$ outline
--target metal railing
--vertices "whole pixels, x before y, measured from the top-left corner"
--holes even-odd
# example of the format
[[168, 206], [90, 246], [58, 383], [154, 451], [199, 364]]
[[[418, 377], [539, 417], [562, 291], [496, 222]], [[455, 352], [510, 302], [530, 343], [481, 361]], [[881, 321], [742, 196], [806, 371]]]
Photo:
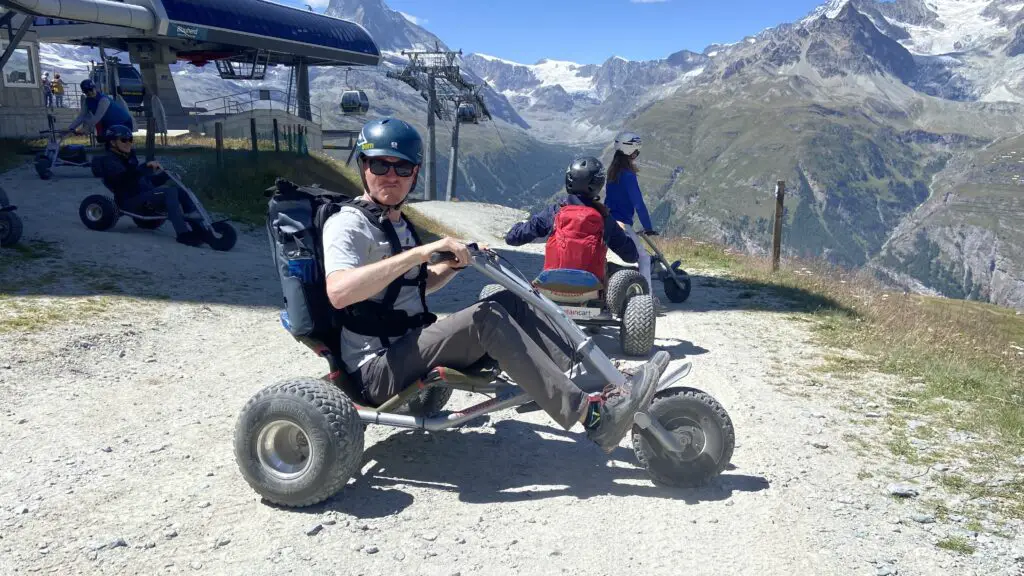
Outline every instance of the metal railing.
[[46, 96], [45, 91], [43, 103], [47, 108], [53, 108], [79, 109], [81, 105], [81, 93], [78, 85], [73, 83], [65, 83], [64, 88], [64, 92], [59, 98], [57, 94], [51, 94], [49, 104], [46, 100]]
[[229, 95], [217, 97], [195, 102], [189, 114], [193, 116], [224, 114], [235, 114], [253, 112], [260, 110], [280, 110], [298, 116], [302, 104], [307, 106], [313, 121], [317, 126], [322, 125], [322, 114], [320, 108], [310, 103], [301, 103], [292, 95], [280, 90], [272, 89], [256, 89]]

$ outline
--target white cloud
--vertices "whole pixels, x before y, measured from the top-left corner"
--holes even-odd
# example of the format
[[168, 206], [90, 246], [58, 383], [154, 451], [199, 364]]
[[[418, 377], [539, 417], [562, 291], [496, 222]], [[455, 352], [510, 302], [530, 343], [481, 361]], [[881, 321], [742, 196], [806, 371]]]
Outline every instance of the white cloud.
[[420, 18], [404, 12], [398, 11], [402, 16], [412, 23], [419, 26], [423, 26], [429, 21], [424, 18]]

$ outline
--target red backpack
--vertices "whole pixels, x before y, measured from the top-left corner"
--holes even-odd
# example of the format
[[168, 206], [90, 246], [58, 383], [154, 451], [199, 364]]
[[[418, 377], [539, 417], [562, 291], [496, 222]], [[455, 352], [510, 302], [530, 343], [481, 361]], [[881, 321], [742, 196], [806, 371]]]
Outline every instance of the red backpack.
[[603, 284], [605, 279], [606, 257], [606, 246], [604, 240], [604, 219], [598, 210], [589, 206], [569, 204], [561, 208], [556, 216], [553, 230], [546, 243], [544, 270], [561, 268], [591, 271]]

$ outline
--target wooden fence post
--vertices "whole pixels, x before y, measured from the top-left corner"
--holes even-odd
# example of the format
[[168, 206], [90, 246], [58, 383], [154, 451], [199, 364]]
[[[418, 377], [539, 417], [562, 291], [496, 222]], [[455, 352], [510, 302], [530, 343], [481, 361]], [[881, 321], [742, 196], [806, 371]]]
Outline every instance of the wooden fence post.
[[156, 118], [151, 115], [146, 118], [147, 133], [146, 134], [146, 160], [147, 162], [155, 160], [156, 134]]
[[273, 122], [273, 136], [275, 152], [280, 152], [279, 133], [279, 128], [278, 119], [274, 117]]
[[252, 152], [257, 155], [258, 151], [258, 139], [256, 127], [256, 120], [254, 117], [250, 119], [250, 127], [252, 146]]
[[224, 159], [224, 149], [223, 126], [222, 122], [218, 121], [215, 124], [216, 157], [218, 167], [223, 167]]
[[784, 208], [785, 182], [782, 180], [778, 180], [776, 190], [776, 200], [772, 247], [772, 272], [778, 271], [781, 253], [781, 242], [783, 223]]
[[292, 125], [289, 124], [286, 128], [286, 140], [288, 151], [292, 152], [293, 150], [292, 129]]

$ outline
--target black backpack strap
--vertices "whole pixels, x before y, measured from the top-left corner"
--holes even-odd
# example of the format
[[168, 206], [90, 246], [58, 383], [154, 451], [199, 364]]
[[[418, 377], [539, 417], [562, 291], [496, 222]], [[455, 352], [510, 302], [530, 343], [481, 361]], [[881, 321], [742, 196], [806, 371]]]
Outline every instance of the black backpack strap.
[[[436, 321], [436, 316], [429, 313], [426, 297], [426, 288], [428, 273], [427, 264], [422, 264], [420, 270], [420, 272], [416, 279], [418, 285], [422, 306], [425, 313], [431, 315]], [[401, 216], [405, 223], [417, 247], [422, 245], [418, 232], [412, 222], [403, 213]]]
[[[359, 333], [378, 336], [382, 347], [387, 348], [390, 344], [389, 334], [402, 334], [410, 328], [429, 325], [436, 321], [436, 316], [427, 311], [425, 296], [427, 265], [423, 263], [415, 279], [408, 279], [403, 275], [388, 284], [382, 302], [365, 301], [354, 305], [347, 312], [350, 328]], [[369, 222], [384, 233], [390, 245], [392, 255], [401, 254], [404, 250], [393, 224], [385, 213], [383, 208], [357, 197], [347, 204], [363, 213]], [[394, 304], [404, 286], [418, 286], [425, 313], [413, 316], [393, 310]], [[379, 317], [384, 324], [395, 323], [395, 326], [379, 326], [372, 330], [357, 318], [364, 314], [367, 318]], [[410, 230], [416, 245], [420, 245], [419, 236], [403, 213], [403, 218]], [[387, 317], [391, 318], [387, 321], [383, 320]]]

